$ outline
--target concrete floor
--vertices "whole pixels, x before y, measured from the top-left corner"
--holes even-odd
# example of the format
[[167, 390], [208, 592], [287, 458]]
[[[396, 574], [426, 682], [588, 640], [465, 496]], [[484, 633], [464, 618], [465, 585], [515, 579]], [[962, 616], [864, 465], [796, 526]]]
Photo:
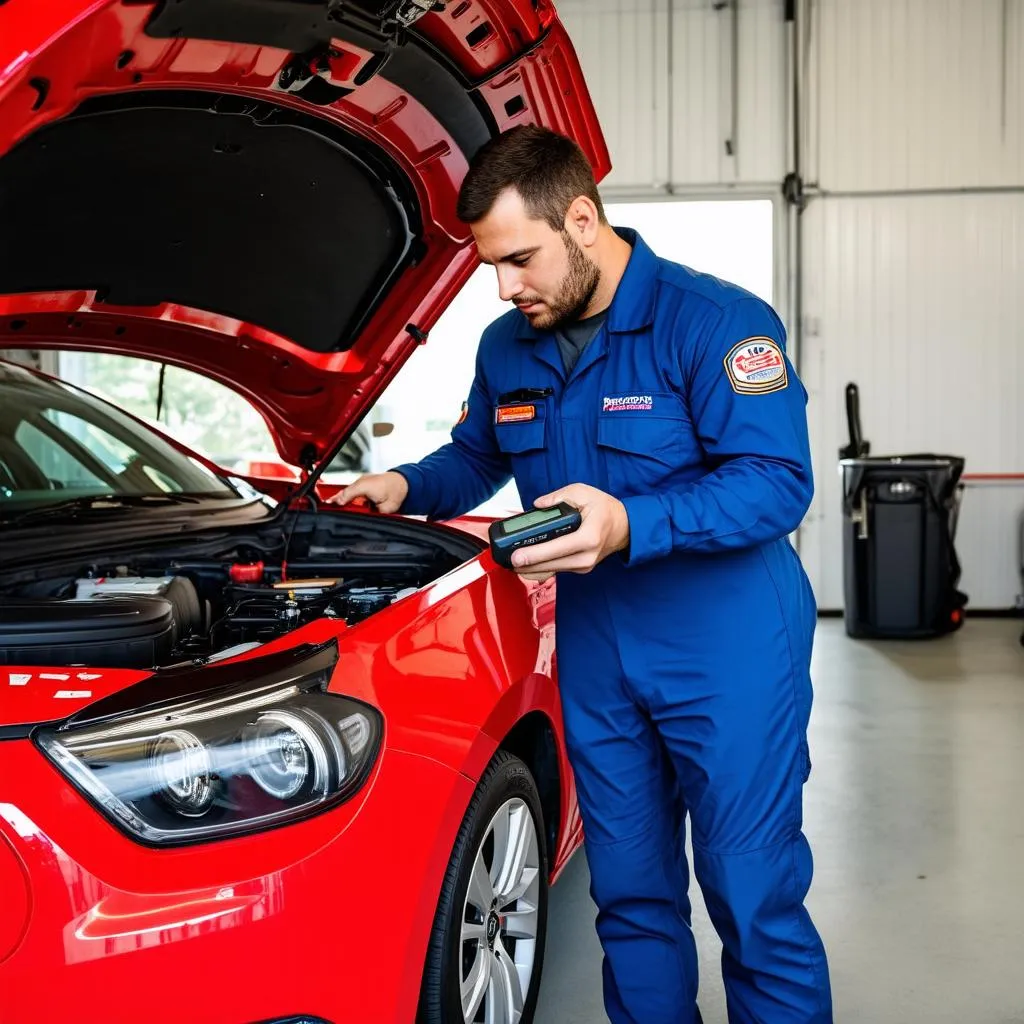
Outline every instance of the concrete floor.
[[[850, 1024], [1024, 1024], [1024, 651], [1019, 620], [970, 620], [957, 635], [942, 640], [880, 643], [848, 640], [838, 619], [821, 620], [815, 654], [816, 695], [810, 734], [813, 771], [805, 792], [805, 825], [817, 866], [808, 904], [829, 953], [836, 1022]], [[598, 1024], [607, 1020], [602, 1007], [600, 964], [585, 856], [580, 852], [552, 893], [547, 956], [536, 1024]], [[705, 1024], [727, 1024], [718, 960], [721, 947], [695, 883], [691, 894], [701, 967], [700, 1003]]]

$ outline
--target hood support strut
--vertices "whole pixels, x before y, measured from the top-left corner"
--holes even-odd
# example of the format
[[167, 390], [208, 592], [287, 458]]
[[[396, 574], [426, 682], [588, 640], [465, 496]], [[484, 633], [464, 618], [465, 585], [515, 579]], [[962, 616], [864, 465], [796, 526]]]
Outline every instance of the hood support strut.
[[[297, 488], [287, 496], [282, 504], [286, 506], [294, 501], [308, 498], [320, 477], [346, 443], [358, 424], [353, 424], [351, 430], [343, 431], [317, 462], [315, 446], [311, 444], [303, 447], [301, 465], [308, 475]], [[406, 332], [420, 344], [425, 344], [429, 333], [411, 323], [406, 326]]]

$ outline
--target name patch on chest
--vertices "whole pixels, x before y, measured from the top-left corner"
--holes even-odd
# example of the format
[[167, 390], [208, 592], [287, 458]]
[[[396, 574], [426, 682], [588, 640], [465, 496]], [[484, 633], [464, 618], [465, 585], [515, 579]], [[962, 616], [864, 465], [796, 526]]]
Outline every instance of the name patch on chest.
[[733, 347], [724, 360], [726, 372], [732, 388], [739, 394], [760, 394], [784, 389], [789, 382], [784, 356], [778, 344], [772, 339], [765, 337], [753, 337], [744, 340]]
[[623, 396], [604, 396], [602, 412], [649, 411], [653, 409], [653, 395], [627, 395]]
[[497, 424], [508, 423], [527, 422], [536, 418], [536, 407], [531, 404], [518, 405], [498, 406], [496, 410], [495, 420]]

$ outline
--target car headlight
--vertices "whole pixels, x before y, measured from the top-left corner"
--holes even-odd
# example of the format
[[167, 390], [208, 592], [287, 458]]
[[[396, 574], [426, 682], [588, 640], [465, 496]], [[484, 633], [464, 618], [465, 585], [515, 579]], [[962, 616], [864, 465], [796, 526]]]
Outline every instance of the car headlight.
[[150, 679], [89, 709], [57, 727], [38, 731], [35, 741], [63, 773], [108, 816], [137, 840], [163, 846], [208, 841], [262, 830], [309, 816], [351, 796], [365, 781], [379, 748], [383, 720], [377, 710], [361, 702], [324, 692], [338, 652], [331, 646], [238, 662], [233, 665], [194, 667]]

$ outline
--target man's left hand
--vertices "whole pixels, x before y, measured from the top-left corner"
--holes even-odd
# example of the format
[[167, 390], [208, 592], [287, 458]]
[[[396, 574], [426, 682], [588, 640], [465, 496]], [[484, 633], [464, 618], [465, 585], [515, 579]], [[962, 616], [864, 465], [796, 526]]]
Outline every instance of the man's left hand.
[[588, 573], [607, 556], [628, 548], [630, 535], [628, 518], [625, 507], [617, 498], [589, 485], [573, 484], [536, 499], [535, 507], [544, 508], [565, 502], [579, 509], [582, 517], [581, 527], [574, 532], [547, 542], [515, 551], [511, 557], [515, 572], [527, 579], [544, 581], [557, 572]]

